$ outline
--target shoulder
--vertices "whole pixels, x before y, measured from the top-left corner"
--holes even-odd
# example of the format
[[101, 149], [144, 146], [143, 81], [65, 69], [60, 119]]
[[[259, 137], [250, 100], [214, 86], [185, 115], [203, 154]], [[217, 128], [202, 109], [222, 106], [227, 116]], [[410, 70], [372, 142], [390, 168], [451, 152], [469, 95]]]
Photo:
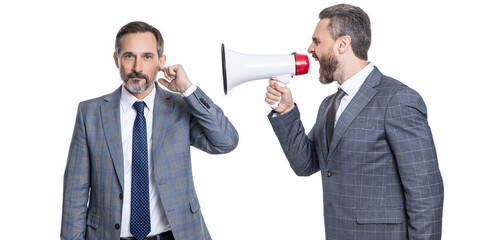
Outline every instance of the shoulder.
[[155, 98], [154, 105], [155, 112], [163, 113], [166, 114], [171, 113], [173, 119], [182, 119], [188, 117], [191, 113], [190, 109], [183, 96], [179, 93], [170, 91], [160, 86], [157, 86], [157, 90]]
[[418, 92], [408, 86], [402, 82], [394, 78], [390, 77], [386, 75], [380, 74], [380, 79], [377, 84], [374, 88], [377, 92], [379, 96], [393, 97], [394, 96], [413, 96], [421, 98], [421, 97]]
[[382, 75], [379, 83], [375, 89], [380, 93], [386, 95], [394, 95], [398, 92], [410, 89], [407, 85], [398, 80], [388, 76], [384, 75]]
[[86, 100], [80, 102], [78, 106], [79, 110], [87, 110], [97, 108], [101, 105], [107, 102], [119, 102], [120, 100], [121, 90], [121, 86], [111, 93], [106, 94], [98, 97]]
[[395, 94], [398, 92], [409, 88], [407, 85], [396, 79], [383, 74], [376, 66], [373, 70], [369, 75], [364, 82], [363, 87], [370, 88], [375, 90], [379, 96], [390, 96]]
[[184, 103], [184, 98], [180, 93], [174, 92], [169, 91], [157, 85], [156, 101], [170, 101], [177, 105], [183, 105]]
[[169, 91], [159, 86], [157, 86], [157, 93], [163, 95], [161, 96], [165, 99], [173, 99], [175, 101], [183, 101], [183, 97], [180, 93], [174, 92]]
[[379, 84], [376, 88], [379, 96], [383, 96], [387, 101], [387, 105], [389, 109], [392, 109], [400, 107], [410, 107], [415, 109], [423, 114], [426, 114], [426, 106], [420, 94], [415, 90], [400, 81], [390, 77], [383, 75]]
[[87, 106], [94, 105], [98, 105], [103, 102], [107, 102], [104, 99], [111, 94], [108, 94], [94, 98], [86, 100], [83, 101], [78, 104], [81, 106]]
[[415, 108], [421, 112], [426, 114], [426, 107], [424, 102], [422, 98], [419, 93], [402, 82], [394, 78], [388, 76], [381, 73], [377, 67], [376, 67], [371, 74], [366, 80], [364, 84], [371, 88], [375, 90], [374, 98], [376, 102], [380, 102], [381, 104], [390, 108], [394, 108], [400, 106], [406, 106]]

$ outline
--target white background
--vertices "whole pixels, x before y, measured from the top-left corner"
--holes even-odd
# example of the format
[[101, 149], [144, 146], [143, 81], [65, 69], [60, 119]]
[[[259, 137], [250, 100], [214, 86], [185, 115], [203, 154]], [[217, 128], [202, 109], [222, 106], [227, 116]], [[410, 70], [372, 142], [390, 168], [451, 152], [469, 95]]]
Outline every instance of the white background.
[[[267, 80], [249, 82], [232, 89], [227, 96], [223, 94], [220, 47], [222, 43], [234, 51], [252, 54], [271, 54], [306, 53], [321, 10], [339, 1], [266, 1], [262, 0], [230, 1], [174, 1], [57, 1], [1, 1], [0, 6], [0, 141], [0, 220], [0, 238], [9, 239], [33, 235], [40, 239], [58, 239], [60, 231], [63, 175], [78, 102], [114, 91], [121, 83], [112, 55], [115, 36], [120, 27], [132, 20], [144, 20], [161, 30], [166, 42], [167, 64], [182, 64], [193, 82], [200, 86], [225, 112], [240, 133], [240, 145], [230, 154], [215, 156], [192, 149], [194, 179], [206, 222], [214, 239], [324, 239], [321, 179], [319, 173], [309, 177], [298, 177], [292, 172], [266, 117], [269, 107], [263, 102]], [[480, 0], [446, 1], [347, 1], [359, 5], [369, 14], [372, 24], [372, 43], [368, 59], [385, 74], [400, 80], [421, 93], [428, 107], [428, 119], [433, 132], [445, 187], [443, 226], [443, 239], [479, 239], [485, 236], [486, 196], [486, 111], [485, 102], [487, 41], [485, 5]], [[295, 77], [290, 85], [301, 112], [307, 132], [314, 123], [318, 107], [323, 98], [337, 90], [335, 85], [321, 85], [318, 81], [318, 63], [311, 58], [310, 74]]]

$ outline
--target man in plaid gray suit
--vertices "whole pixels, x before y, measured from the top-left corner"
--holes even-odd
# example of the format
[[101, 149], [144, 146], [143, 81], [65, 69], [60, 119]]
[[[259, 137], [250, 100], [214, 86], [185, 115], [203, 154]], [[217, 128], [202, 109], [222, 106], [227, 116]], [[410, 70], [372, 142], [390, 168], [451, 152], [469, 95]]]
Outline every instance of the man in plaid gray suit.
[[422, 239], [441, 239], [443, 196], [443, 184], [431, 131], [426, 118], [426, 106], [419, 94], [400, 82], [384, 75], [366, 59], [371, 40], [370, 21], [364, 10], [354, 6], [341, 4], [324, 9], [320, 14], [320, 20], [312, 37], [312, 42], [308, 50], [320, 64], [320, 82], [325, 83], [337, 82], [339, 86], [337, 93], [326, 97], [320, 106], [316, 123], [307, 135], [301, 122], [298, 107], [294, 103], [289, 89], [278, 85], [272, 80], [267, 88], [266, 103], [273, 104], [280, 100], [279, 106], [269, 114], [269, 119], [292, 168], [298, 176], [308, 176], [320, 170], [322, 175], [326, 239], [342, 240], [355, 239], [385, 240]]
[[[190, 145], [212, 154], [228, 153], [238, 145], [238, 133], [218, 106], [199, 88], [192, 84], [181, 65], [164, 67], [166, 57], [163, 53], [163, 38], [157, 29], [143, 22], [131, 22], [120, 29], [116, 38], [114, 58], [124, 84], [112, 93], [98, 98], [82, 102], [79, 105], [64, 178], [64, 192], [62, 218], [61, 239], [117, 240], [122, 239], [157, 239], [198, 240], [211, 239], [203, 218], [193, 182], [190, 155]], [[136, 238], [134, 232], [139, 222], [131, 222], [131, 210], [140, 208], [139, 204], [131, 205], [131, 189], [140, 188], [132, 182], [133, 171], [132, 144], [139, 135], [132, 135], [132, 129], [135, 129], [134, 118], [142, 119], [142, 114], [146, 122], [147, 147], [144, 148], [148, 155], [145, 159], [148, 187], [144, 191], [149, 194], [144, 200], [150, 208], [142, 209], [150, 218], [150, 229]], [[165, 91], [155, 83], [158, 71], [163, 72], [167, 80], [162, 78], [157, 81], [173, 92]], [[132, 105], [143, 100], [142, 111], [136, 111]], [[148, 224], [144, 224], [142, 231], [146, 231]]]

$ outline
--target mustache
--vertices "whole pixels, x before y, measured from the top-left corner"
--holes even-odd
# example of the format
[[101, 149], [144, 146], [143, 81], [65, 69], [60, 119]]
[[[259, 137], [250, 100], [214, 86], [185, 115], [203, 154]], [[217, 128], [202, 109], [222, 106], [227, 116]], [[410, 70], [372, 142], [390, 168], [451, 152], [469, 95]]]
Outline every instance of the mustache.
[[140, 72], [132, 72], [126, 75], [124, 80], [127, 81], [131, 78], [144, 78], [148, 83], [149, 79], [149, 76], [146, 75]]

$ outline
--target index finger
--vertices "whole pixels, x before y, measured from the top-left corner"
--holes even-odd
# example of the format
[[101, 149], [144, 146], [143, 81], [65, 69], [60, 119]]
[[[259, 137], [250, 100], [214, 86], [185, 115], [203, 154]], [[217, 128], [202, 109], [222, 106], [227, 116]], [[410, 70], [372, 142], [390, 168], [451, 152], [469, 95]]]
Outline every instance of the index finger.
[[269, 84], [273, 89], [274, 87], [274, 85], [276, 81], [274, 78], [269, 78]]
[[174, 66], [170, 66], [168, 67], [164, 67], [163, 70], [165, 76], [170, 80], [174, 79], [175, 75], [176, 77], [176, 72]]
[[278, 91], [274, 89], [270, 84], [266, 89], [268, 93], [277, 97], [280, 97], [282, 94]]

